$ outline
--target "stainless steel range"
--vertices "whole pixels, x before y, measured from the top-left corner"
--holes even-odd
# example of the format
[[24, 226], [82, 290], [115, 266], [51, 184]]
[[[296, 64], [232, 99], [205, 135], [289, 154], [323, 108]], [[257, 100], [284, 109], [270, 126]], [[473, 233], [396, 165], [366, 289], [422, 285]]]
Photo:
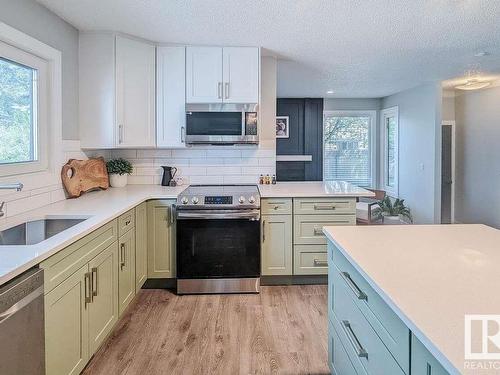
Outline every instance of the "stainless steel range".
[[260, 283], [260, 195], [256, 185], [192, 185], [178, 197], [176, 208], [177, 216], [177, 243], [176, 247], [177, 263], [177, 293], [182, 294], [219, 293], [259, 293]]

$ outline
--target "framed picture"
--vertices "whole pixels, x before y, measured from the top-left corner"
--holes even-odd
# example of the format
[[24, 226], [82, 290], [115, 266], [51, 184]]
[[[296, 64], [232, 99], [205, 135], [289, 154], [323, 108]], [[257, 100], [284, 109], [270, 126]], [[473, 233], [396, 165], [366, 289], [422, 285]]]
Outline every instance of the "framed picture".
[[289, 116], [276, 116], [276, 138], [289, 138]]

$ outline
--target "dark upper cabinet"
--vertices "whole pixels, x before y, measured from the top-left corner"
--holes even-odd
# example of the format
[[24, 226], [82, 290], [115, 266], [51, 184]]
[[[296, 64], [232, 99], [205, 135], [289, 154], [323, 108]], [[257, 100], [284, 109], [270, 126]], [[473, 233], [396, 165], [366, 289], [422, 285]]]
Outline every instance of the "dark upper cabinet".
[[322, 180], [322, 156], [323, 150], [322, 146], [323, 126], [323, 98], [279, 98], [277, 101], [277, 116], [289, 116], [289, 138], [277, 138], [276, 143], [276, 151], [277, 155], [312, 155], [312, 161], [305, 162], [301, 161], [289, 162], [280, 161], [276, 163], [277, 181], [318, 181]]

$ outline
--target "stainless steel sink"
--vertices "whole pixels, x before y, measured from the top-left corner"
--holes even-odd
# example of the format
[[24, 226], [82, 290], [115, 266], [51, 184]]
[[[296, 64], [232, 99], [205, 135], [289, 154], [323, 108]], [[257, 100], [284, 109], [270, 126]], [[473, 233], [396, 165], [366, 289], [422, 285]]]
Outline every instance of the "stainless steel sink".
[[32, 245], [43, 241], [87, 219], [88, 218], [45, 218], [45, 219], [29, 221], [7, 229], [0, 231], [0, 245]]

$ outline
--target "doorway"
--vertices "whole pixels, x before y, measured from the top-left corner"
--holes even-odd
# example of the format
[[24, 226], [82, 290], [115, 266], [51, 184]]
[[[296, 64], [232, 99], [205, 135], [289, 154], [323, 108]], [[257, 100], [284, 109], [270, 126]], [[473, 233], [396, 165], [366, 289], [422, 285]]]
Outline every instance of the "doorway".
[[441, 224], [447, 224], [454, 223], [454, 211], [455, 189], [455, 121], [444, 121], [442, 124], [442, 155], [441, 202]]

